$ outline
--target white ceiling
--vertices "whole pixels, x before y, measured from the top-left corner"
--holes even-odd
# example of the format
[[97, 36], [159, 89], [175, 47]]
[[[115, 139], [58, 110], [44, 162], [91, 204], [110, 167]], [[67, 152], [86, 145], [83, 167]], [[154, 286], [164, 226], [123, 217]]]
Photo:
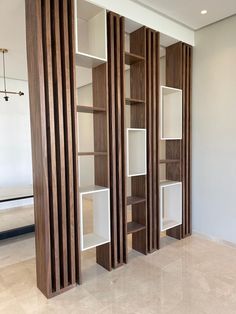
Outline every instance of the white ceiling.
[[[230, 16], [236, 14], [236, 0], [133, 0], [133, 1], [144, 5], [181, 23], [185, 25], [194, 30], [196, 30], [210, 24]], [[205, 9], [209, 12], [205, 15], [202, 15], [200, 12]]]

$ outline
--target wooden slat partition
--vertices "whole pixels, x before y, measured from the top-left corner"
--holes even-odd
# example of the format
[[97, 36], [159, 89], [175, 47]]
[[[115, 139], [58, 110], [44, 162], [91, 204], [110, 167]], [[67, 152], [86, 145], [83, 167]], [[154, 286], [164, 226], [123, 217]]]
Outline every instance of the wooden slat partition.
[[37, 283], [38, 287], [47, 297], [51, 297], [64, 291], [76, 285], [80, 280], [79, 212], [78, 203], [78, 185], [77, 144], [75, 77], [74, 17], [74, 0], [63, 1], [55, 0], [26, 0], [26, 15], [27, 49], [30, 101], [32, 144], [35, 220], [36, 232], [36, 249]]
[[167, 164], [166, 169], [167, 179], [182, 181], [183, 197], [183, 221], [182, 225], [174, 228], [167, 231], [167, 235], [180, 239], [185, 237], [191, 235], [192, 231], [191, 220], [191, 203], [190, 199], [191, 195], [190, 187], [191, 167], [191, 122], [190, 118], [191, 102], [191, 93], [192, 47], [186, 44], [180, 42], [166, 48], [166, 76], [167, 86], [183, 89], [183, 133], [182, 140], [176, 141], [166, 141], [166, 159], [181, 159], [181, 165], [177, 166], [173, 164]]
[[148, 250], [150, 253], [159, 248], [160, 237], [159, 218], [159, 173], [158, 169], [159, 157], [158, 147], [159, 129], [159, 89], [159, 64], [160, 54], [159, 56], [160, 44], [159, 33], [150, 29], [146, 29], [146, 83], [146, 95], [147, 117], [147, 141], [148, 145], [147, 154], [147, 167], [148, 171], [147, 176], [147, 208], [148, 230]]
[[124, 79], [123, 75], [124, 55], [123, 51], [124, 35], [124, 19], [112, 12], [109, 12], [107, 16], [108, 38], [108, 87], [109, 95], [108, 99], [109, 107], [109, 121], [110, 133], [109, 137], [110, 153], [110, 162], [111, 214], [111, 222], [112, 254], [112, 267], [115, 268], [127, 262], [126, 237], [127, 230], [126, 223], [126, 210], [125, 187], [125, 172], [126, 168], [125, 161], [125, 152], [124, 147], [125, 143], [124, 132], [124, 112], [123, 107], [125, 102], [124, 95]]

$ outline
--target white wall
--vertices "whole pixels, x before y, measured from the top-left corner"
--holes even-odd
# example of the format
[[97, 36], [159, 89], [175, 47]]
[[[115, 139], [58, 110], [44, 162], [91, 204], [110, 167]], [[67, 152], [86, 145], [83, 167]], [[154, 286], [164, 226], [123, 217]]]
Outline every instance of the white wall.
[[[9, 90], [18, 91], [22, 91], [26, 94], [21, 97], [17, 95], [9, 95], [9, 100], [7, 103], [3, 98], [4, 94], [0, 94], [0, 170], [0, 188], [4, 188], [16, 186], [28, 185], [32, 185], [32, 171], [31, 148], [30, 123], [28, 89], [28, 83], [25, 81], [7, 79], [7, 86]], [[0, 79], [0, 89], [2, 89], [3, 83], [2, 79]]]
[[193, 139], [192, 154], [193, 158], [192, 183], [193, 230], [218, 239], [236, 243], [236, 124], [236, 38], [235, 34], [236, 26], [236, 15], [226, 20], [217, 23], [196, 32], [196, 47], [194, 48], [193, 67], [193, 102], [192, 115]]

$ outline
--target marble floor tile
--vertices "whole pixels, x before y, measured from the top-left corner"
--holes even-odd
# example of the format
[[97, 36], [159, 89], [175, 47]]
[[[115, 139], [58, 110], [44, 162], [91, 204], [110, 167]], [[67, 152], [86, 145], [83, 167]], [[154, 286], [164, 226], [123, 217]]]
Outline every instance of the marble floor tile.
[[[8, 314], [15, 313], [48, 313], [52, 314], [57, 313], [107, 314], [218, 314], [236, 314], [236, 249], [195, 236], [179, 241], [174, 240], [166, 237], [162, 238], [162, 249], [152, 254], [145, 256], [134, 251], [130, 251], [128, 264], [113, 271], [108, 272], [95, 263], [95, 250], [84, 252], [82, 256], [82, 262], [83, 284], [55, 298], [47, 300], [36, 287], [35, 261], [34, 254], [33, 238], [28, 236], [9, 241], [0, 247], [0, 313]], [[17, 254], [14, 250], [20, 248]]]

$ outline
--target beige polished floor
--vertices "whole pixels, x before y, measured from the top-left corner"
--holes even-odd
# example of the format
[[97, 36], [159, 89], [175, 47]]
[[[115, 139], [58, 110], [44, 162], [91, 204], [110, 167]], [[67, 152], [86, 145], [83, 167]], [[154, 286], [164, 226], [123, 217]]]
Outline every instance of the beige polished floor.
[[4, 210], [0, 210], [0, 232], [17, 228], [34, 224], [34, 209], [33, 205], [26, 205], [24, 206], [20, 206], [13, 208], [9, 208]]
[[[170, 239], [164, 239], [163, 249], [146, 257], [132, 251], [129, 256], [129, 264], [109, 273], [95, 264], [93, 251], [87, 252], [83, 259], [84, 284], [54, 299], [48, 300], [37, 290], [35, 280], [35, 259], [30, 257], [34, 249], [32, 237], [23, 237], [16, 242], [14, 248], [14, 243], [1, 243], [0, 248], [0, 313], [8, 314], [13, 313], [77, 313], [82, 314], [99, 313], [103, 314], [114, 313], [121, 314], [125, 313], [148, 314], [168, 313], [175, 314], [199, 314], [203, 313], [212, 314], [236, 314], [236, 249], [203, 239], [197, 236], [193, 236], [180, 242]], [[24, 256], [29, 259], [22, 262]], [[17, 251], [19, 256], [15, 261]], [[12, 254], [15, 247], [16, 252]], [[7, 249], [9, 245], [8, 254]]]

